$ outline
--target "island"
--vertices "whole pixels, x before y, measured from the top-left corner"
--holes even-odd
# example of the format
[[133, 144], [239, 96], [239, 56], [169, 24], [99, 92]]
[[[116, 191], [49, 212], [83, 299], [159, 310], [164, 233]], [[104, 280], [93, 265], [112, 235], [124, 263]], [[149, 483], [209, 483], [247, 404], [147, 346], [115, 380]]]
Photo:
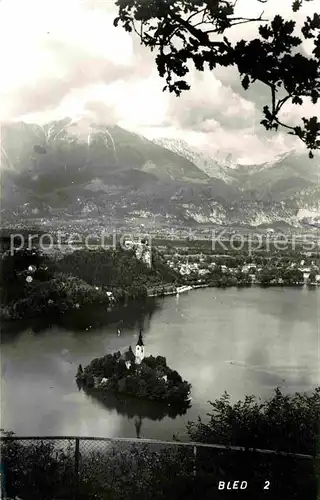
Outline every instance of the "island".
[[86, 392], [103, 391], [112, 393], [116, 395], [139, 398], [145, 400], [165, 403], [169, 405], [178, 406], [189, 404], [191, 400], [190, 394], [191, 390], [191, 384], [181, 378], [178, 372], [167, 366], [166, 359], [161, 356], [145, 356], [145, 348], [141, 329], [134, 353], [131, 347], [124, 353], [118, 352], [94, 359], [84, 370], [80, 364], [76, 377], [77, 384], [84, 388]]

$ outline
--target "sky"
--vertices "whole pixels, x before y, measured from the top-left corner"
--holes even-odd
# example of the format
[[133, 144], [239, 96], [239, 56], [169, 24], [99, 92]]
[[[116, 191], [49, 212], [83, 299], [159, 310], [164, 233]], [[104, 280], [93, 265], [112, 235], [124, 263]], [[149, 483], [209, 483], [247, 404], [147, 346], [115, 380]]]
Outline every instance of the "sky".
[[[284, 133], [269, 133], [258, 123], [262, 118], [261, 108], [268, 96], [263, 84], [256, 84], [247, 92], [242, 89], [237, 72], [231, 68], [219, 68], [214, 72], [199, 73], [194, 70], [190, 76], [192, 88], [180, 97], [162, 91], [165, 81], [158, 76], [153, 55], [147, 48], [141, 46], [136, 37], [112, 25], [117, 12], [113, 0], [0, 0], [0, 54], [1, 68], [0, 91], [0, 122], [23, 121], [43, 124], [49, 121], [70, 116], [81, 124], [94, 122], [121, 126], [129, 130], [142, 134], [151, 139], [161, 137], [181, 139], [209, 153], [224, 156], [231, 154], [234, 161], [240, 163], [257, 163], [269, 160], [276, 155], [295, 148], [303, 149], [303, 144]], [[256, 0], [238, 0], [238, 12], [242, 15], [257, 16], [264, 10], [267, 19], [277, 13], [285, 15], [291, 12], [292, 0], [270, 0], [264, 6]], [[235, 27], [230, 34], [230, 39], [247, 38], [256, 35], [258, 24]], [[298, 24], [315, 11], [314, 2], [307, 2], [304, 7], [296, 16]], [[301, 116], [302, 108], [293, 105], [287, 112], [289, 119], [295, 121]], [[303, 108], [304, 115], [320, 114], [309, 102]], [[305, 43], [304, 50], [308, 52], [311, 46]]]

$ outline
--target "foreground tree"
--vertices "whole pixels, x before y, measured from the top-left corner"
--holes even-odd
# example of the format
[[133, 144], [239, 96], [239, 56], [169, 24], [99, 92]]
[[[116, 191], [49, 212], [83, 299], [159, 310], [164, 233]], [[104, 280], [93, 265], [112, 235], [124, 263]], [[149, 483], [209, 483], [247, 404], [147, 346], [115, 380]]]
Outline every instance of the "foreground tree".
[[[111, 448], [96, 440], [80, 442], [79, 474], [75, 474], [75, 450], [74, 443], [62, 439], [59, 445], [56, 440], [35, 441], [31, 438], [27, 441], [12, 440], [12, 433], [5, 433], [8, 437], [0, 441], [2, 465], [6, 482], [6, 498], [20, 497], [26, 500], [60, 498], [73, 499], [77, 490], [77, 500], [181, 500], [195, 500], [229, 500], [234, 493], [237, 499], [254, 500], [265, 498], [276, 500], [318, 499], [319, 455], [318, 441], [320, 410], [320, 387], [309, 394], [298, 393], [293, 396], [284, 396], [278, 388], [273, 397], [262, 405], [254, 398], [249, 396], [233, 405], [226, 394], [212, 403], [209, 423], [198, 422], [188, 423], [188, 434], [190, 439], [206, 443], [220, 443], [227, 446], [223, 449], [197, 446], [196, 455], [193, 446], [158, 446], [155, 441], [151, 446], [142, 441], [127, 445], [114, 441]], [[248, 481], [248, 489], [235, 492], [217, 489], [220, 482], [232, 482], [241, 478]], [[295, 453], [289, 456], [278, 453], [262, 453], [258, 451], [231, 450], [227, 445], [234, 445], [249, 448], [267, 448]], [[118, 408], [124, 408], [120, 399], [112, 402]], [[101, 399], [102, 404], [110, 408], [110, 402]], [[125, 412], [131, 416], [131, 412], [125, 404]], [[298, 452], [311, 456], [297, 456]], [[138, 412], [142, 411], [140, 401]]]
[[279, 388], [276, 388], [273, 397], [264, 402], [260, 402], [255, 396], [246, 396], [244, 400], [232, 405], [229, 394], [225, 393], [221, 398], [209, 403], [212, 410], [208, 415], [209, 420], [206, 424], [200, 419], [196, 422], [189, 422], [187, 427], [190, 440], [201, 442], [227, 445], [240, 446], [247, 448], [262, 448], [285, 452], [310, 455], [315, 456], [319, 455], [320, 409], [320, 386], [310, 394], [304, 393], [297, 393], [293, 395], [284, 395]]
[[[207, 68], [212, 71], [218, 66], [234, 66], [238, 69], [243, 87], [247, 90], [251, 84], [258, 81], [270, 88], [271, 103], [266, 103], [263, 109], [264, 117], [261, 123], [267, 130], [276, 130], [280, 127], [288, 128], [289, 134], [296, 136], [304, 142], [309, 151], [309, 157], [313, 158], [312, 151], [320, 149], [320, 123], [317, 116], [303, 117], [300, 125], [295, 126], [284, 121], [280, 114], [285, 104], [290, 102], [296, 105], [303, 105], [306, 99], [310, 99], [313, 104], [317, 104], [320, 94], [320, 15], [315, 13], [312, 18], [307, 17], [298, 37], [294, 33], [296, 23], [294, 16], [304, 3], [315, 0], [295, 0], [292, 4], [292, 19], [285, 20], [278, 14], [270, 21], [263, 18], [263, 13], [257, 18], [247, 18], [239, 17], [236, 12], [236, 0], [117, 0], [118, 16], [114, 21], [115, 26], [121, 23], [127, 32], [136, 31], [143, 45], [157, 51], [156, 62], [159, 74], [167, 80], [164, 89], [179, 95], [182, 91], [190, 89], [186, 77], [190, 70], [191, 62], [199, 72]], [[233, 26], [260, 21], [259, 31], [260, 37], [249, 41], [239, 40], [236, 44], [232, 44], [225, 35]], [[306, 40], [312, 40], [314, 45], [311, 58], [305, 55], [301, 44]], [[265, 4], [269, 0], [255, 0]]]

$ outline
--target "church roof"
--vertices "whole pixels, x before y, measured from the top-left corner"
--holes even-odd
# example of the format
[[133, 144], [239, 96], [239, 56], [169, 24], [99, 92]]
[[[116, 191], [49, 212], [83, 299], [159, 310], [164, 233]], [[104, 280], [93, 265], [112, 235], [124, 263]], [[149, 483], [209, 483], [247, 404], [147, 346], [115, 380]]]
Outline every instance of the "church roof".
[[139, 337], [136, 345], [139, 346], [144, 346], [143, 340], [142, 337], [142, 332], [140, 329]]
[[135, 356], [133, 352], [129, 348], [129, 350], [122, 354], [120, 359], [124, 361], [135, 361]]
[[125, 354], [126, 360], [127, 361], [133, 361], [135, 360], [135, 356], [133, 352], [131, 352], [133, 351], [129, 349]]

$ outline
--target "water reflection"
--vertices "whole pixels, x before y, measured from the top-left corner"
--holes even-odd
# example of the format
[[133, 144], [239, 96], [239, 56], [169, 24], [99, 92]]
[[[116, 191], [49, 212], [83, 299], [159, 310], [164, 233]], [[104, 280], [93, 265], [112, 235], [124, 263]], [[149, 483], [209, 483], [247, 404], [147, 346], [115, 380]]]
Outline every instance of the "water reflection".
[[[169, 297], [158, 301], [158, 309], [153, 302], [144, 307], [136, 305], [108, 314], [109, 325], [81, 331], [75, 327], [75, 318], [81, 316], [78, 310], [72, 317], [69, 329], [56, 326], [35, 334], [31, 328], [15, 338], [13, 333], [6, 342], [2, 333], [1, 363], [3, 376], [1, 387], [1, 426], [23, 435], [53, 434], [116, 436], [130, 437], [135, 435], [134, 420], [143, 419], [143, 436], [171, 440], [173, 434], [182, 432], [188, 420], [196, 420], [199, 414], [205, 420], [209, 407], [207, 401], [217, 399], [226, 389], [234, 402], [246, 394], [259, 396], [263, 399], [272, 395], [275, 386], [280, 385], [283, 392], [309, 391], [319, 384], [318, 339], [319, 290], [271, 289], [264, 290], [257, 288], [241, 290], [232, 289], [222, 290], [202, 289], [180, 296], [179, 301]], [[169, 366], [177, 371], [192, 384], [192, 406], [185, 415], [173, 418], [160, 412], [153, 417], [153, 410], [136, 407], [116, 401], [100, 401], [78, 390], [73, 379], [79, 362], [85, 367], [93, 358], [120, 350], [125, 350], [136, 342], [135, 335], [144, 317], [146, 355], [164, 356]], [[91, 316], [82, 315], [82, 325], [99, 325], [107, 311], [92, 310]], [[116, 334], [120, 324], [121, 335]]]
[[61, 329], [80, 333], [90, 330], [97, 330], [102, 328], [107, 325], [115, 324], [115, 332], [118, 327], [130, 329], [137, 328], [148, 328], [153, 315], [160, 306], [155, 299], [147, 299], [149, 300], [132, 303], [128, 303], [126, 307], [116, 307], [112, 309], [101, 306], [87, 306], [80, 309], [75, 309], [64, 315], [59, 318], [47, 316], [22, 321], [7, 322], [3, 322], [1, 331], [2, 335], [2, 343], [6, 343], [19, 336], [20, 333], [27, 330], [31, 333], [36, 334], [57, 326]]
[[184, 406], [176, 407], [170, 406], [156, 402], [152, 402], [130, 397], [119, 396], [103, 391], [96, 389], [83, 389], [86, 395], [105, 408], [109, 410], [115, 410], [120, 415], [125, 416], [130, 419], [136, 417], [149, 419], [155, 421], [160, 421], [167, 417], [174, 419], [178, 416], [181, 416], [186, 414], [191, 405], [186, 403]]
[[172, 406], [162, 403], [139, 399], [121, 395], [116, 395], [100, 389], [86, 389], [80, 381], [76, 381], [79, 391], [83, 390], [87, 397], [109, 411], [116, 411], [117, 414], [125, 417], [129, 420], [134, 419], [134, 423], [136, 430], [136, 437], [140, 439], [141, 435], [142, 420], [146, 419], [154, 421], [160, 421], [167, 417], [174, 419], [178, 416], [184, 416], [191, 407], [191, 404], [187, 402], [185, 404], [178, 406]]

